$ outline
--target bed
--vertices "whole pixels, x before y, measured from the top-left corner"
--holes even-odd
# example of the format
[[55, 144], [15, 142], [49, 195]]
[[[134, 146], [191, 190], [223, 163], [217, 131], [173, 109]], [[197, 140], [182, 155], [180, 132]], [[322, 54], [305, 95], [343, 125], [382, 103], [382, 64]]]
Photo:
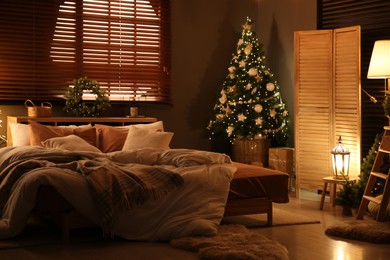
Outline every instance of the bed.
[[[24, 227], [30, 215], [34, 213], [54, 221], [60, 225], [64, 241], [68, 240], [70, 231], [75, 228], [98, 226], [102, 227], [104, 235], [117, 236], [131, 240], [154, 241], [167, 240], [177, 237], [191, 235], [214, 235], [223, 215], [235, 215], [263, 213], [268, 214], [268, 225], [272, 225], [272, 203], [288, 203], [288, 174], [265, 168], [232, 162], [229, 157], [223, 154], [187, 149], [169, 149], [169, 142], [174, 134], [164, 131], [161, 121], [141, 126], [119, 127], [99, 125], [80, 127], [64, 128], [42, 125], [36, 122], [29, 122], [30, 146], [19, 145], [0, 149], [0, 166], [1, 172], [0, 197], [3, 214], [0, 224], [0, 239], [18, 235]], [[101, 201], [93, 197], [98, 193], [91, 188], [91, 183], [83, 176], [82, 171], [91, 168], [113, 169], [111, 164], [126, 172], [142, 175], [146, 172], [159, 172], [171, 176], [168, 180], [164, 179], [162, 191], [154, 188], [140, 201], [127, 201], [118, 211], [111, 208], [109, 212], [115, 212], [114, 216], [107, 217], [107, 211], [103, 215], [101, 208], [112, 207], [109, 203], [97, 206]], [[3, 180], [13, 180], [7, 172], [27, 172], [16, 178], [11, 186]], [[115, 150], [115, 145], [126, 149]], [[158, 175], [157, 180], [164, 178]], [[140, 142], [140, 136], [145, 136]], [[117, 139], [122, 139], [114, 145]], [[99, 147], [97, 151], [92, 147]]]

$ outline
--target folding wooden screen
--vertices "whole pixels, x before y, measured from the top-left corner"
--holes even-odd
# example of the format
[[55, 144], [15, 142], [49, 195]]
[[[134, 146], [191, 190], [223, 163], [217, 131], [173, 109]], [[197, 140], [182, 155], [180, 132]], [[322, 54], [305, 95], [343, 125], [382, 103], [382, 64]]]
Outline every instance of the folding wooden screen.
[[295, 97], [294, 112], [295, 154], [297, 185], [297, 197], [301, 188], [312, 190], [322, 189], [322, 178], [332, 174], [332, 167], [331, 150], [337, 143], [338, 137], [342, 136], [343, 144], [351, 151], [350, 176], [356, 176], [360, 174], [361, 144], [360, 75], [360, 26], [330, 30], [302, 31], [295, 32], [295, 47], [294, 51], [295, 61], [294, 93]]

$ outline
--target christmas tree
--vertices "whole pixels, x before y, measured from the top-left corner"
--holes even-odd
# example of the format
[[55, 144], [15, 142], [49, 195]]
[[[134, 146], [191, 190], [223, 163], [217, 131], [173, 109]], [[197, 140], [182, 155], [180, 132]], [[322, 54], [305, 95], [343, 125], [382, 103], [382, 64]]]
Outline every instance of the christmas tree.
[[270, 138], [273, 146], [284, 146], [288, 143], [289, 131], [288, 112], [284, 103], [283, 103], [279, 87], [270, 70], [266, 65], [263, 50], [263, 46], [256, 37], [256, 33], [252, 29], [252, 19], [246, 18], [241, 37], [238, 41], [236, 49], [232, 55], [232, 59], [228, 68], [228, 73], [222, 85], [217, 94], [216, 103], [213, 111], [214, 115], [207, 128], [209, 130], [211, 139], [221, 135], [227, 137], [232, 143], [237, 138], [241, 139], [245, 138], [249, 139]]

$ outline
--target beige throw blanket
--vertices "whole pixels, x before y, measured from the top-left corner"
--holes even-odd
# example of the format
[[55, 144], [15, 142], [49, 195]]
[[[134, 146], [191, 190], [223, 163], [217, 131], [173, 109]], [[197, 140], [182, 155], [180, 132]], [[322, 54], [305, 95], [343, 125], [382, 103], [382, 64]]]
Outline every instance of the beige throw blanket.
[[84, 175], [90, 186], [98, 211], [103, 222], [103, 230], [113, 235], [111, 231], [114, 223], [113, 222], [118, 214], [124, 211], [151, 200], [156, 200], [162, 198], [169, 192], [182, 184], [183, 180], [181, 176], [161, 167], [153, 166], [146, 166], [139, 170], [135, 168], [132, 171], [128, 166], [116, 164], [107, 160], [101, 161], [84, 160], [78, 162], [78, 171]]
[[19, 160], [10, 161], [8, 166], [1, 171], [0, 176], [0, 210], [3, 210], [12, 190], [13, 186], [22, 175], [37, 169], [46, 168], [53, 171], [57, 168], [66, 169], [82, 174], [86, 179], [90, 187], [93, 198], [103, 224], [102, 228], [106, 234], [113, 236], [112, 230], [115, 219], [121, 212], [142, 204], [150, 200], [155, 200], [161, 198], [177, 187], [183, 184], [183, 180], [181, 176], [160, 166], [150, 166], [134, 167], [130, 164], [122, 164], [113, 162], [108, 159], [103, 157], [91, 158], [84, 158], [76, 153], [68, 153], [64, 154], [53, 152], [42, 156], [37, 159], [28, 158], [24, 159], [18, 158], [24, 156], [15, 156]]

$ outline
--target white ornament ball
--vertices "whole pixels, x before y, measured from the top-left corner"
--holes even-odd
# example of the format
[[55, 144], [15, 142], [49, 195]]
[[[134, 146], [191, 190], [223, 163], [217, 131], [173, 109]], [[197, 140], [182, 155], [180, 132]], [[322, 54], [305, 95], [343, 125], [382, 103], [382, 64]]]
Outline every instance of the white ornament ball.
[[263, 109], [262, 105], [260, 104], [256, 104], [254, 107], [255, 112], [260, 113]]
[[270, 92], [274, 91], [275, 89], [275, 85], [272, 83], [270, 82], [266, 84], [266, 90]]
[[249, 76], [256, 76], [258, 73], [257, 69], [253, 68], [250, 68], [248, 72]]

